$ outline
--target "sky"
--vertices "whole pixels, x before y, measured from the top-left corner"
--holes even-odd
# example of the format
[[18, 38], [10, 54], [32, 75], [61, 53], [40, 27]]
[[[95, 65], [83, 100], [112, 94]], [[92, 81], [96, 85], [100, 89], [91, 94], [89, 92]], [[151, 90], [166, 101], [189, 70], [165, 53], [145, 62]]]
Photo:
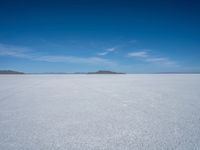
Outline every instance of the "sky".
[[161, 1], [149, 0], [66, 0], [0, 0], [0, 70], [8, 69], [31, 73], [44, 72], [82, 72], [102, 70], [108, 70], [131, 73], [171, 72], [200, 72], [200, 1], [196, 0], [166, 0]]

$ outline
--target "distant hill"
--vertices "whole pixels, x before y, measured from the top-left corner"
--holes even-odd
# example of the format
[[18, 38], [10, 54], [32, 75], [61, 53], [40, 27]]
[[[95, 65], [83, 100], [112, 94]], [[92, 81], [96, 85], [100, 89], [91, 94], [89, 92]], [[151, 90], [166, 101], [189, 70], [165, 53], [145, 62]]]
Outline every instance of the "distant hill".
[[126, 73], [116, 72], [103, 70], [100, 70], [96, 72], [89, 72], [86, 74], [124, 74]]
[[0, 74], [23, 74], [25, 73], [21, 72], [10, 70], [0, 70]]

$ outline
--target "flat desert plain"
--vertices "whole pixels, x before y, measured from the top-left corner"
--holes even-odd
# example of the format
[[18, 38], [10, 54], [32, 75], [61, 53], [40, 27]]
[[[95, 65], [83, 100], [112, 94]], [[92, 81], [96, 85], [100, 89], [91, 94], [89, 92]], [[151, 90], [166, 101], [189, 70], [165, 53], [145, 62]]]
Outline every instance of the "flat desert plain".
[[125, 75], [0, 75], [0, 149], [5, 150], [94, 150], [163, 150], [200, 150], [200, 75], [196, 74], [137, 74], [131, 75], [127, 74]]

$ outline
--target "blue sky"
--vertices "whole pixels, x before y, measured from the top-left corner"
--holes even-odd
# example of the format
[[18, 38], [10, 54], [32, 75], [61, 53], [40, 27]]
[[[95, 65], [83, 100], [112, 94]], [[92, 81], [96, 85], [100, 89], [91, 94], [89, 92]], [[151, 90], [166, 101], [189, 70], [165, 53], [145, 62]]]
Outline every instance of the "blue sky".
[[132, 1], [125, 0], [121, 1], [115, 0], [75, 0], [71, 1], [49, 0], [28, 0], [0, 0], [0, 69], [10, 69], [27, 72], [71, 72], [105, 70], [119, 71], [132, 73], [186, 71], [200, 71], [200, 2], [192, 0], [188, 0], [149, 1], [142, 0]]

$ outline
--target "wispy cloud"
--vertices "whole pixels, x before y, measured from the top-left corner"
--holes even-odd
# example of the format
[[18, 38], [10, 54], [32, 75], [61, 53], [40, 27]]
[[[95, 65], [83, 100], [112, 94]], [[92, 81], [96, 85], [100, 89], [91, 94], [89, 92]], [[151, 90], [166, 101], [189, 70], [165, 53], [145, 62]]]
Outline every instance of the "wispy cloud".
[[145, 61], [150, 62], [157, 63], [161, 63], [167, 65], [169, 65], [178, 66], [177, 62], [173, 61], [168, 58], [162, 57], [159, 57], [155, 58], [151, 58], [145, 59]]
[[[98, 65], [115, 66], [117, 63], [107, 59], [96, 57], [82, 57], [63, 55], [56, 55], [58, 56], [52, 55], [39, 55], [33, 52], [28, 48], [23, 47], [13, 46], [2, 44], [0, 44], [0, 56], [7, 56], [19, 58], [23, 58], [32, 60], [37, 61], [55, 62], [63, 62], [74, 63], [83, 64]], [[108, 49], [111, 51], [112, 51], [112, 49]]]
[[[24, 47], [9, 45], [1, 44], [0, 42], [0, 56], [6, 56], [25, 59], [36, 61], [51, 62], [59, 62], [75, 64], [82, 64], [91, 65], [102, 66], [106, 66], [114, 68], [119, 68], [117, 67], [121, 66], [121, 68], [127, 67], [114, 61], [109, 59], [107, 59], [100, 57], [95, 56], [87, 57], [78, 56], [62, 55], [47, 55], [36, 53], [35, 52], [35, 51], [30, 49], [26, 47]], [[135, 58], [145, 62], [170, 66], [178, 66], [177, 62], [170, 59], [166, 57], [159, 57], [154, 55], [150, 53], [152, 51], [145, 49], [137, 51], [131, 52], [127, 54], [128, 57]], [[113, 48], [109, 48], [102, 52], [101, 56], [106, 55], [109, 53], [113, 52], [117, 49]]]
[[86, 64], [101, 65], [110, 65], [108, 66], [116, 65], [116, 63], [111, 61], [110, 60], [97, 57], [83, 57], [67, 56], [53, 56], [50, 55], [46, 56], [42, 56], [34, 59], [37, 60], [49, 62], [66, 62], [73, 63]]
[[97, 54], [97, 55], [102, 56], [106, 55], [110, 52], [105, 51], [107, 52], [102, 52]]
[[8, 45], [2, 44], [0, 42], [0, 56], [9, 56], [16, 57], [25, 58], [29, 58], [29, 55], [25, 54], [30, 51], [30, 49], [22, 47]]
[[139, 50], [141, 51], [131, 52], [126, 55], [129, 57], [137, 58], [143, 61], [153, 63], [157, 63], [167, 65], [179, 66], [178, 65], [174, 60], [173, 62], [171, 59], [164, 57], [158, 57], [153, 55], [149, 53], [149, 50]]
[[116, 50], [116, 48], [112, 47], [114, 48], [109, 48], [104, 50], [106, 51], [98, 53], [97, 55], [102, 56], [104, 56]]
[[107, 51], [111, 52], [116, 50], [116, 48], [110, 48], [106, 49]]
[[128, 53], [129, 58], [130, 57], [134, 57], [145, 58], [149, 57], [148, 53], [145, 51], [139, 51], [135, 52], [132, 52]]

